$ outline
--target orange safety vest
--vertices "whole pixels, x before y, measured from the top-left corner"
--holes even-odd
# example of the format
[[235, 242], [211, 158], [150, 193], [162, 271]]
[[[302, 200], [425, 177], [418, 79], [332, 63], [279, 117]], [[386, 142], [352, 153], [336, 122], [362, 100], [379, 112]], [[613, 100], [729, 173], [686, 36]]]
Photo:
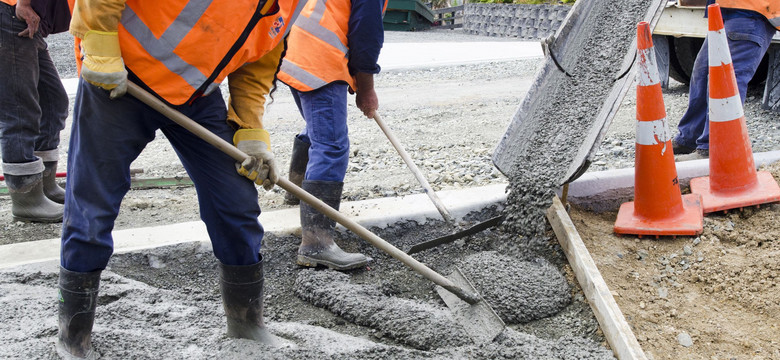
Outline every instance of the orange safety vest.
[[765, 16], [770, 23], [780, 31], [780, 1], [774, 0], [718, 0], [716, 1], [722, 8], [732, 8], [750, 10], [757, 12]]
[[254, 0], [217, 1], [213, 0], [166, 0], [164, 6], [143, 0], [128, 0], [122, 14], [118, 31], [123, 60], [128, 70], [138, 77], [145, 86], [171, 105], [185, 104], [216, 89], [226, 76], [244, 64], [256, 61], [275, 47], [286, 36], [290, 26], [305, 3], [298, 0], [268, 0], [267, 4]]
[[[347, 36], [348, 26], [351, 10], [351, 1], [341, 0], [309, 0], [294, 24], [288, 40], [288, 49], [279, 71], [278, 79], [298, 91], [311, 91], [331, 83], [339, 81], [345, 82], [354, 90], [356, 86], [354, 77], [349, 74]], [[388, 0], [384, 0], [383, 13], [387, 7]]]
[[11, 6], [15, 6], [17, 4], [17, 0], [0, 0], [2, 2], [7, 4]]

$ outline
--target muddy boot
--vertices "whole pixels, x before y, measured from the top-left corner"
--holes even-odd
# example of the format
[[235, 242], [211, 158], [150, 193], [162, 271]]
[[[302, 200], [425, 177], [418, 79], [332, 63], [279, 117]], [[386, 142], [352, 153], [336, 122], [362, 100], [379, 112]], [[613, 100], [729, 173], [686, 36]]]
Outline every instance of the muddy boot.
[[[308, 151], [310, 146], [311, 145], [301, 140], [296, 135], [294, 141], [290, 163], [289, 175], [288, 177], [290, 182], [300, 187], [304, 178], [308, 160]], [[299, 199], [290, 193], [285, 193], [284, 203], [290, 205], [298, 205], [300, 201]]]
[[233, 338], [240, 338], [253, 340], [270, 345], [278, 346], [282, 341], [268, 331], [264, 324], [263, 317], [263, 288], [264, 280], [262, 256], [257, 264], [241, 266], [235, 266], [220, 264], [220, 289], [223, 300], [223, 305], [227, 320], [227, 336]]
[[[335, 236], [335, 222], [324, 215], [306, 203], [301, 203], [300, 208], [302, 232], [302, 241], [298, 251], [297, 264], [302, 266], [313, 267], [323, 265], [336, 270], [346, 270], [364, 267], [370, 259], [361, 253], [348, 253], [344, 251], [334, 242]], [[339, 208], [343, 186], [341, 182], [304, 180], [302, 184], [302, 188], [338, 211]]]
[[99, 283], [101, 271], [97, 271], [85, 273], [75, 272], [60, 268], [59, 285], [59, 335], [55, 346], [59, 356], [64, 359], [97, 359], [99, 355], [92, 349], [91, 336], [97, 302]]
[[48, 199], [60, 204], [64, 204], [65, 191], [56, 181], [57, 160], [50, 162], [43, 162], [45, 168], [42, 175], [43, 187], [43, 192]]
[[54, 202], [50, 200], [44, 195], [42, 176], [39, 172], [39, 174], [18, 176], [5, 174], [6, 180], [12, 201], [12, 213], [14, 221], [35, 222], [58, 222], [62, 221], [63, 215], [63, 205]]

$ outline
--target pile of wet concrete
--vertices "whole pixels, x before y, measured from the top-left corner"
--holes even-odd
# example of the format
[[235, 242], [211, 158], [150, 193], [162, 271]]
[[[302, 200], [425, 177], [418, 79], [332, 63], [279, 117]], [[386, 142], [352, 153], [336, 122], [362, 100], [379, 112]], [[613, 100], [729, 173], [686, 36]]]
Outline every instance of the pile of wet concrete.
[[[227, 339], [224, 334], [224, 320], [217, 280], [217, 264], [207, 243], [189, 243], [115, 255], [103, 273], [93, 337], [94, 348], [105, 358], [267, 358], [290, 359], [307, 357], [340, 359], [477, 358], [572, 358], [593, 359], [612, 358], [611, 352], [604, 347], [591, 312], [580, 295], [572, 296], [572, 285], [559, 270], [561, 260], [553, 256], [528, 258], [509, 252], [503, 244], [506, 234], [495, 230], [416, 254], [419, 260], [445, 274], [458, 265], [470, 278], [508, 325], [507, 329], [490, 344], [475, 344], [465, 333], [436, 293], [433, 285], [401, 264], [347, 232], [340, 233], [345, 249], [367, 253], [375, 259], [367, 268], [348, 273], [342, 273], [325, 269], [302, 269], [293, 264], [298, 237], [266, 235], [264, 251], [266, 273], [266, 317], [271, 331], [286, 340], [283, 348], [272, 348], [246, 340]], [[57, 263], [51, 262], [22, 266], [0, 271], [0, 315], [4, 320], [0, 326], [0, 358], [53, 358], [56, 333], [56, 305]], [[452, 226], [434, 222], [423, 225], [411, 222], [373, 230], [400, 248], [452, 232]], [[496, 214], [495, 208], [474, 215], [470, 220], [478, 221]]]

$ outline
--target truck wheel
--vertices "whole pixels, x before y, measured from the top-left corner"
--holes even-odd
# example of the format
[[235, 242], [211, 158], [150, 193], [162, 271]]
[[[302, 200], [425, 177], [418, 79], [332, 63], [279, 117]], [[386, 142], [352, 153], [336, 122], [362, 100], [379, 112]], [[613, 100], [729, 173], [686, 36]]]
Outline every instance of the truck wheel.
[[[670, 56], [669, 73], [670, 77], [677, 81], [687, 85], [690, 83], [690, 79], [695, 60], [704, 40], [699, 38], [676, 38], [672, 36], [667, 36], [669, 43], [669, 58]], [[768, 56], [764, 56], [753, 78], [749, 83], [749, 87], [756, 87], [761, 85], [766, 79], [768, 68]]]

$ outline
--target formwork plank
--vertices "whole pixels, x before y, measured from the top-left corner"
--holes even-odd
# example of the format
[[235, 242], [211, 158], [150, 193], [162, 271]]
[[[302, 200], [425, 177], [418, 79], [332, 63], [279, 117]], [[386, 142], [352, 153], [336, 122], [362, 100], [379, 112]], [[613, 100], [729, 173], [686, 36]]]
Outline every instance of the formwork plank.
[[637, 340], [598, 269], [559, 198], [555, 195], [553, 203], [547, 212], [547, 217], [585, 295], [592, 309], [611, 348], [618, 359], [647, 359]]

